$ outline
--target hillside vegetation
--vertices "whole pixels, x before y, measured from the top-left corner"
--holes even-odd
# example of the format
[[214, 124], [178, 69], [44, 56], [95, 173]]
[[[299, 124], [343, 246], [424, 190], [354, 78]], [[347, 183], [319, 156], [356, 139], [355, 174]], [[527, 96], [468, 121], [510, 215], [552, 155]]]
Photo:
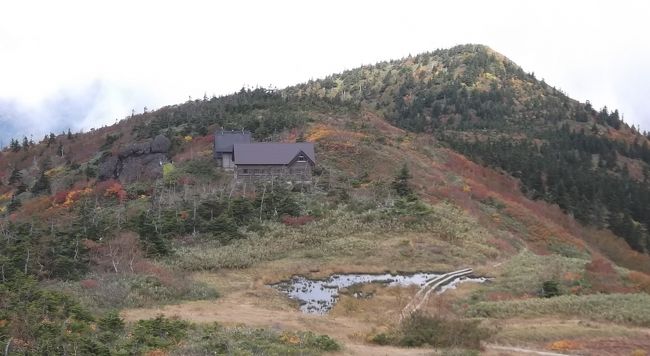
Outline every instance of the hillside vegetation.
[[[576, 102], [486, 47], [468, 45], [369, 66], [277, 91], [262, 89], [246, 90], [227, 96], [193, 101], [126, 118], [115, 125], [81, 133], [51, 134], [38, 143], [17, 141], [0, 153], [0, 343], [16, 354], [197, 354], [216, 353], [313, 354], [334, 351], [373, 354], [386, 350], [372, 342], [424, 346], [438, 330], [457, 325], [434, 345], [480, 349], [482, 340], [510, 340], [527, 328], [501, 330], [501, 319], [572, 316], [600, 323], [618, 323], [632, 339], [647, 332], [648, 316], [638, 309], [650, 290], [647, 138], [621, 121], [616, 112], [594, 111], [589, 105]], [[344, 294], [330, 316], [311, 320], [296, 315], [295, 305], [264, 285], [299, 274], [322, 277], [335, 272], [446, 271], [470, 266], [479, 274], [496, 277], [489, 283], [438, 297], [420, 315], [399, 325], [399, 313], [414, 291], [372, 286], [372, 299], [362, 300]], [[213, 132], [221, 128], [251, 130], [257, 140], [316, 142], [317, 165], [312, 185], [235, 184], [230, 174], [217, 169], [212, 158]], [[454, 331], [475, 333], [471, 342], [458, 342]], [[575, 332], [586, 338], [599, 335], [586, 326]], [[112, 168], [117, 165], [131, 168], [128, 176]], [[145, 176], [138, 173], [151, 165], [157, 169]], [[604, 306], [613, 313], [595, 313]]]

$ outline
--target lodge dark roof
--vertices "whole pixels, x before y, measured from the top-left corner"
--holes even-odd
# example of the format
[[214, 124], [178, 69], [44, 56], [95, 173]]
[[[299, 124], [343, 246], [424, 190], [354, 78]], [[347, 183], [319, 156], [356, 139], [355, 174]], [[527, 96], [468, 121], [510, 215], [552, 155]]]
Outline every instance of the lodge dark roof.
[[300, 143], [250, 143], [246, 144], [234, 143], [234, 160], [237, 165], [284, 165], [288, 164], [301, 152], [306, 155], [308, 159], [315, 163], [314, 143], [302, 142]]
[[215, 153], [233, 152], [233, 145], [237, 143], [251, 143], [251, 133], [248, 131], [225, 131], [221, 130], [216, 132], [215, 137]]

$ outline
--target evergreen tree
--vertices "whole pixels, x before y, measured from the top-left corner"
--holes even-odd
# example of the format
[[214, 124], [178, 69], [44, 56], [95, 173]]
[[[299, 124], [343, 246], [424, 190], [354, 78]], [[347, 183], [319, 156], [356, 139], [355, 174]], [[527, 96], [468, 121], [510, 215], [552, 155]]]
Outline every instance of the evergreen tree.
[[413, 192], [410, 186], [409, 181], [412, 177], [406, 163], [404, 164], [395, 177], [392, 183], [392, 187], [395, 192], [401, 197], [405, 197], [409, 196], [413, 194]]
[[31, 191], [35, 194], [39, 194], [43, 193], [50, 194], [50, 181], [45, 172], [41, 172], [38, 179], [37, 180], [32, 187]]

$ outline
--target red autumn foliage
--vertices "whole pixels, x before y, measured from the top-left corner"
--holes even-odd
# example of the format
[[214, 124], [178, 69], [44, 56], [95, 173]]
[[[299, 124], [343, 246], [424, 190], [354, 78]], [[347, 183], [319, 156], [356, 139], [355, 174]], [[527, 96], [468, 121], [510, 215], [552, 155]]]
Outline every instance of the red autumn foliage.
[[616, 273], [613, 267], [610, 262], [601, 257], [595, 257], [591, 262], [586, 264], [585, 267], [586, 271], [596, 274], [605, 275], [615, 275]]
[[177, 282], [172, 273], [163, 267], [155, 264], [148, 260], [143, 259], [134, 264], [134, 271], [139, 274], [143, 274], [148, 275], [154, 277], [164, 285], [168, 286], [172, 286], [176, 282]]
[[98, 182], [95, 187], [94, 191], [97, 196], [108, 197], [113, 197], [121, 202], [126, 200], [128, 196], [121, 183], [116, 180], [112, 179], [106, 181]]
[[281, 222], [286, 225], [289, 226], [300, 226], [314, 221], [316, 219], [312, 216], [307, 215], [303, 216], [299, 216], [295, 217], [293, 216], [285, 215], [281, 217]]
[[82, 288], [87, 289], [93, 289], [98, 287], [99, 285], [98, 281], [91, 279], [84, 279], [79, 282]]
[[63, 204], [66, 200], [67, 199], [68, 191], [60, 191], [56, 193], [55, 193], [52, 199], [53, 204], [55, 205], [59, 205]]
[[610, 262], [601, 257], [594, 257], [591, 262], [585, 265], [585, 277], [590, 283], [592, 291], [603, 293], [621, 293], [632, 292], [633, 288], [627, 288], [622, 285], [620, 278]]
[[106, 241], [100, 242], [89, 240], [84, 240], [84, 246], [88, 249], [90, 258], [95, 268], [102, 272], [123, 273], [136, 273], [136, 266], [140, 261], [144, 260], [144, 255], [140, 248], [137, 236], [133, 233], [126, 232], [112, 239]]
[[496, 248], [500, 253], [505, 254], [512, 254], [516, 252], [516, 250], [511, 244], [506, 241], [502, 239], [495, 238], [491, 238], [488, 240], [488, 244], [489, 244]]
[[180, 185], [194, 185], [195, 183], [194, 179], [191, 177], [187, 176], [183, 176], [178, 179], [177, 182]]

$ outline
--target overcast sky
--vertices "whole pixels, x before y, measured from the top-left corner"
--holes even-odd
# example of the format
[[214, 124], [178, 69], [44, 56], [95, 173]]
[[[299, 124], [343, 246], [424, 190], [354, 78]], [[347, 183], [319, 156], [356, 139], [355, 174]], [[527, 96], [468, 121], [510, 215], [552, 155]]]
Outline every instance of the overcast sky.
[[650, 21], [650, 1], [405, 1], [306, 1], [284, 2], [258, 1], [90, 1], [3, 1], [0, 5], [0, 139], [7, 140], [6, 134], [33, 133], [37, 139], [50, 130], [86, 129], [112, 123], [135, 110], [140, 113], [144, 106], [154, 108], [212, 94], [227, 94], [245, 86], [275, 86], [280, 88], [354, 67], [464, 43], [486, 44], [580, 101], [590, 100], [595, 107], [619, 108], [626, 121], [650, 130]]

